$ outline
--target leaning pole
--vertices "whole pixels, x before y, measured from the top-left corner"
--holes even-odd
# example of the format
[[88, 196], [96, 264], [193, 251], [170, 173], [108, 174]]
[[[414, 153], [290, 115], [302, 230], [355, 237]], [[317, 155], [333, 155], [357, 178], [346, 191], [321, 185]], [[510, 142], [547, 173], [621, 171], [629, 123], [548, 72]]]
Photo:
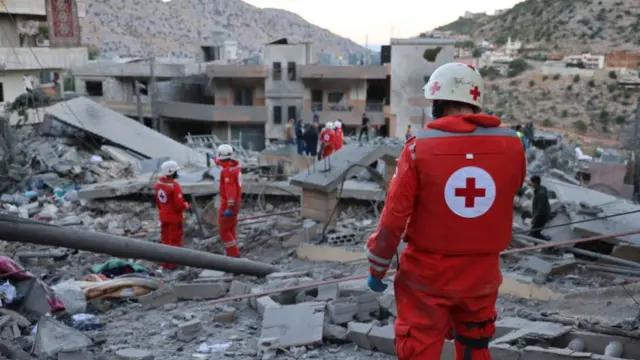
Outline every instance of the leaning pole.
[[5, 241], [67, 248], [105, 254], [117, 257], [141, 259], [159, 262], [173, 263], [197, 268], [217, 270], [229, 273], [262, 276], [278, 271], [276, 267], [272, 265], [239, 258], [235, 258], [184, 248], [168, 246], [141, 240], [101, 233], [61, 227], [24, 219], [9, 215], [0, 215], [0, 238]]

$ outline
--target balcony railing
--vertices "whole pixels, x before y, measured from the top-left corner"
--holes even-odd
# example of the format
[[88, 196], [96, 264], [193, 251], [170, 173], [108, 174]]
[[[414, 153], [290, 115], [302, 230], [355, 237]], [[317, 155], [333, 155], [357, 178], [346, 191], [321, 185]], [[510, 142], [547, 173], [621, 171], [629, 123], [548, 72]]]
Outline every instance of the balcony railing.
[[382, 101], [378, 102], [367, 102], [365, 106], [366, 111], [369, 112], [382, 112], [384, 109], [384, 102]]
[[313, 102], [311, 105], [311, 110], [315, 112], [323, 111], [323, 103], [321, 102]]

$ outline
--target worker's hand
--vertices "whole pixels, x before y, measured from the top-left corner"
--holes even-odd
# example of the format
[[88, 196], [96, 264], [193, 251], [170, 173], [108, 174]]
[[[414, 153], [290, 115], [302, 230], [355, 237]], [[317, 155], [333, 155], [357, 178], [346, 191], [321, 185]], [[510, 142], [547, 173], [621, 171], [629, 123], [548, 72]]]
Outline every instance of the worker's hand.
[[377, 279], [375, 278], [370, 274], [369, 274], [367, 283], [370, 289], [375, 292], [383, 292], [387, 289], [388, 285], [383, 283], [381, 279]]
[[225, 211], [224, 211], [222, 215], [224, 216], [222, 217], [228, 217], [232, 215], [233, 215], [233, 214], [232, 210], [228, 209]]

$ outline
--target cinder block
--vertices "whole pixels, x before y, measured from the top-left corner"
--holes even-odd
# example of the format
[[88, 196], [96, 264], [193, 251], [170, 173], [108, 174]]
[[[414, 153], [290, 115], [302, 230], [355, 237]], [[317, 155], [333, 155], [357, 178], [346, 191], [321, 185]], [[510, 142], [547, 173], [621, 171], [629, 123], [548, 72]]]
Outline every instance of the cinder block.
[[369, 342], [373, 345], [374, 348], [384, 353], [392, 355], [396, 355], [395, 340], [394, 325], [388, 325], [386, 326], [373, 326], [369, 332], [368, 335]]
[[340, 290], [338, 284], [326, 284], [328, 285], [323, 285], [318, 287], [318, 295], [315, 300], [323, 301], [337, 300], [339, 297]]
[[79, 351], [65, 352], [61, 352], [57, 354], [57, 360], [92, 360], [93, 358], [90, 354], [82, 350], [77, 350]]
[[178, 325], [177, 338], [182, 341], [190, 341], [199, 336], [202, 325], [201, 320], [195, 319], [180, 324]]
[[183, 283], [174, 285], [175, 292], [178, 298], [182, 300], [193, 300], [204, 299], [204, 300], [221, 298], [226, 295], [226, 291], [225, 286], [221, 283], [195, 283], [187, 284]]
[[341, 326], [332, 324], [325, 322], [324, 327], [323, 333], [323, 337], [328, 340], [341, 341], [349, 341], [348, 333], [347, 329]]
[[173, 285], [163, 285], [158, 289], [150, 293], [145, 295], [138, 298], [138, 302], [141, 304], [143, 309], [146, 310], [161, 306], [165, 304], [176, 303], [178, 300], [177, 296], [175, 293]]
[[234, 279], [231, 283], [230, 288], [228, 294], [230, 297], [248, 294], [250, 293], [253, 286], [249, 284], [245, 283], [235, 280]]
[[349, 322], [347, 327], [349, 339], [355, 344], [364, 349], [373, 350], [373, 346], [369, 340], [368, 335], [373, 326], [372, 324], [356, 322]]
[[380, 307], [378, 299], [381, 295], [377, 293], [365, 293], [354, 297], [357, 304], [358, 308], [356, 315], [356, 319], [360, 321], [369, 321], [373, 319], [372, 314], [379, 312]]
[[385, 292], [378, 298], [379, 306], [384, 309], [392, 315], [392, 316], [397, 317], [397, 312], [395, 294], [392, 292]]
[[345, 324], [352, 321], [355, 315], [358, 311], [358, 305], [354, 300], [350, 299], [339, 299], [331, 301], [327, 304], [327, 313], [329, 317], [330, 322], [337, 325]]
[[280, 304], [279, 304], [273, 300], [270, 296], [263, 296], [256, 299], [256, 308], [258, 312], [261, 316], [263, 316], [266, 309], [270, 307], [280, 307]]
[[309, 345], [320, 343], [322, 342], [323, 334], [325, 307], [325, 303], [305, 303], [299, 304], [265, 308], [260, 339], [277, 338], [280, 346], [285, 347]]

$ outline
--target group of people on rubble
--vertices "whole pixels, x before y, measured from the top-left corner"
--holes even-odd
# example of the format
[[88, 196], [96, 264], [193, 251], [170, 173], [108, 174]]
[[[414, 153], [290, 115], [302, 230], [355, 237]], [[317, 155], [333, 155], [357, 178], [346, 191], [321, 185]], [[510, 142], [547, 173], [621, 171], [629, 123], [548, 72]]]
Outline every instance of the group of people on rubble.
[[525, 150], [532, 146], [534, 141], [535, 132], [532, 121], [524, 125], [524, 128], [521, 124], [517, 124], [514, 129], [518, 137], [523, 144]]
[[[409, 129], [406, 143], [397, 161], [396, 171], [390, 182], [384, 207], [375, 232], [368, 239], [366, 249], [369, 264], [368, 287], [375, 292], [383, 292], [389, 286], [383, 281], [391, 265], [400, 241], [407, 243], [399, 258], [393, 284], [396, 297], [395, 346], [399, 360], [427, 360], [440, 358], [445, 339], [455, 340], [456, 360], [491, 360], [489, 343], [496, 330], [496, 302], [501, 282], [500, 253], [512, 243], [513, 198], [522, 188], [527, 173], [522, 128], [514, 130], [502, 127], [499, 117], [483, 113], [484, 80], [476, 69], [466, 64], [450, 63], [441, 66], [431, 75], [424, 89], [424, 95], [432, 104], [433, 121], [413, 134]], [[221, 168], [220, 183], [221, 204], [218, 215], [220, 235], [228, 256], [239, 257], [236, 227], [242, 192], [241, 170], [230, 145], [220, 145], [214, 163]], [[189, 209], [177, 180], [180, 168], [174, 161], [162, 164], [162, 174], [155, 187], [156, 202], [160, 212], [163, 245], [182, 246], [183, 212]], [[545, 189], [536, 175], [529, 180], [534, 189], [533, 227], [543, 227], [549, 219], [550, 209]], [[326, 124], [318, 136], [321, 144], [321, 156], [326, 156], [342, 147], [340, 121]], [[316, 149], [306, 149], [315, 137], [305, 144], [305, 152], [312, 154]], [[175, 268], [173, 264], [164, 264], [168, 268]], [[317, 123], [310, 126], [318, 129]]]
[[298, 154], [316, 157], [322, 159], [341, 149], [344, 144], [344, 133], [342, 127], [342, 122], [338, 120], [334, 122], [327, 122], [321, 130], [319, 121], [314, 121], [310, 124], [303, 124], [301, 120], [296, 121], [291, 118], [285, 128], [285, 143], [289, 145], [296, 145]]

